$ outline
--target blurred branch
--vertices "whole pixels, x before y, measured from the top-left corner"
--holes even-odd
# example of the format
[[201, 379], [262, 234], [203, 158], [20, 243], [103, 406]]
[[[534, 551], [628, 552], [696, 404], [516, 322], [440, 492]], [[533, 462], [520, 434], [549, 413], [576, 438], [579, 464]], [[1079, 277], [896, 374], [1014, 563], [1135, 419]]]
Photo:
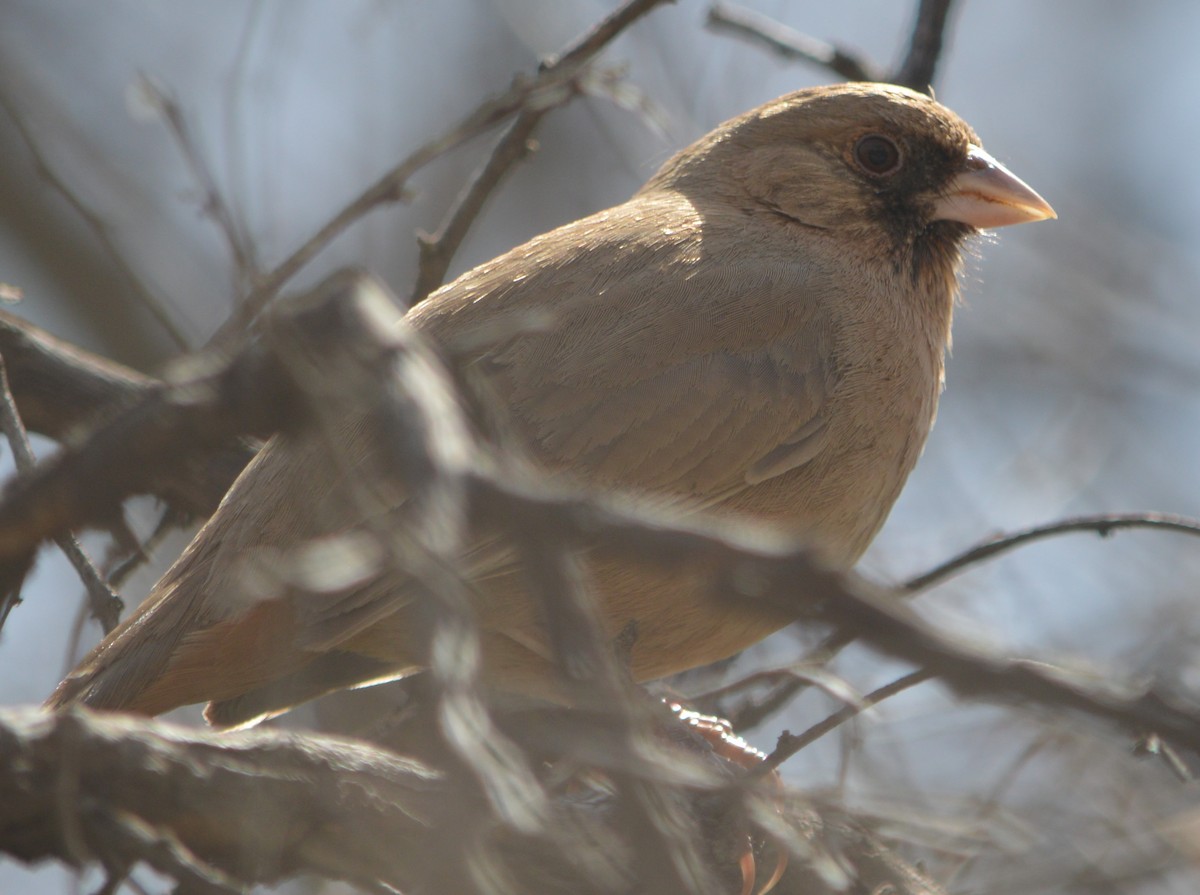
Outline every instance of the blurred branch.
[[[3, 358], [12, 393], [24, 423], [35, 432], [57, 440], [67, 439], [103, 416], [136, 403], [162, 387], [162, 382], [65, 342], [12, 314], [0, 309], [0, 354]], [[214, 451], [195, 456], [161, 476], [150, 479], [145, 488], [184, 514], [204, 516], [210, 514], [256, 450], [248, 444], [231, 439]]]
[[[208, 882], [272, 883], [306, 871], [376, 889], [376, 880], [389, 879], [405, 890], [414, 870], [430, 857], [429, 823], [446, 791], [435, 772], [417, 763], [360, 743], [313, 735], [302, 737], [268, 731], [217, 735], [144, 720], [74, 711], [58, 715], [26, 710], [0, 710], [0, 850], [25, 862], [54, 857], [78, 867], [97, 859], [107, 867], [129, 867], [157, 853], [156, 868], [182, 881], [198, 875]], [[121, 832], [107, 836], [114, 821]]]
[[5, 93], [0, 92], [0, 105], [13, 123], [22, 141], [27, 148], [39, 176], [61, 195], [92, 232], [131, 288], [134, 295], [180, 349], [189, 348], [189, 341], [172, 319], [166, 307], [150, 290], [128, 263], [113, 238], [108, 223], [92, 210], [53, 169], [24, 119]]
[[[231, 360], [214, 355], [189, 359], [189, 379], [152, 386], [97, 427], [84, 444], [67, 448], [10, 484], [0, 504], [0, 582], [19, 581], [40, 541], [64, 531], [95, 524], [120, 511], [121, 501], [134, 494], [150, 492], [156, 485], [214, 452], [224, 451], [233, 438], [245, 434], [268, 436], [307, 418], [304, 408], [307, 392], [296, 384], [289, 366], [293, 359], [266, 339], [248, 346]], [[303, 301], [292, 305], [290, 323], [310, 339], [313, 349], [351, 355], [356, 363], [355, 342], [360, 338], [384, 352], [393, 340], [378, 330], [390, 311], [377, 309], [381, 300], [395, 317], [399, 310], [352, 273], [327, 280], [318, 290], [328, 301], [307, 313]], [[343, 357], [323, 357], [336, 370]], [[286, 314], [279, 314], [277, 324], [282, 325]]]
[[[376, 283], [360, 274], [342, 272], [306, 296], [278, 304], [264, 320], [264, 337], [230, 357], [192, 360], [192, 378], [152, 388], [85, 440], [10, 485], [0, 504], [0, 571], [6, 581], [23, 572], [38, 541], [111, 512], [125, 495], [239, 431], [294, 433], [322, 423], [322, 414], [352, 406], [382, 417], [385, 440], [369, 476], [374, 488], [402, 488], [416, 505], [430, 505], [428, 494], [460, 488], [468, 519], [488, 530], [526, 534], [525, 565], [544, 591], [543, 606], [560, 650], [577, 651], [579, 638], [593, 629], [574, 602], [568, 556], [580, 549], [593, 549], [711, 583], [711, 598], [746, 601], [757, 611], [822, 622], [922, 669], [866, 698], [875, 701], [927, 677], [936, 677], [961, 696], [1080, 712], [1138, 732], [1152, 731], [1175, 745], [1200, 753], [1200, 708], [1177, 702], [1153, 687], [1124, 688], [1078, 678], [1052, 666], [1018, 659], [940, 630], [911, 611], [896, 592], [873, 586], [857, 576], [825, 570], [803, 547], [766, 528], [660, 515], [637, 505], [557, 492], [508, 468], [479, 443], [453, 448], [435, 439], [433, 422], [458, 415], [454, 388], [415, 332], [396, 325], [399, 314]], [[652, 758], [654, 738], [633, 739], [635, 714], [603, 721], [617, 747], [596, 758], [612, 777], [617, 808], [608, 818], [637, 844], [617, 864], [665, 885], [705, 892], [692, 837], [709, 834], [695, 812], [738, 810], [728, 783], [704, 782], [681, 756]], [[434, 889], [456, 892], [466, 885], [459, 869], [480, 860], [478, 835], [464, 832], [478, 806], [520, 843], [566, 855], [556, 806], [520, 815], [544, 789], [536, 780], [521, 779], [530, 766], [520, 754], [506, 761], [472, 677], [459, 680], [434, 661], [445, 683], [439, 710], [457, 713], [441, 724], [470, 774], [454, 773], [456, 799], [443, 799], [451, 854]], [[164, 822], [118, 800], [77, 798], [94, 745], [68, 738], [46, 749], [69, 767], [58, 771], [56, 828], [77, 827], [77, 847], [67, 855], [94, 854], [116, 873], [129, 862], [127, 851], [151, 847], [161, 868], [221, 884], [222, 874], [242, 878], [223, 862], [249, 861], [259, 843], [229, 820], [227, 797], [216, 800], [228, 849], [251, 847], [231, 857]], [[46, 796], [15, 827], [0, 826], [0, 843], [23, 842], [21, 830], [45, 830]], [[356, 853], [352, 844], [332, 855], [321, 842], [312, 847], [341, 874]], [[14, 774], [28, 766], [21, 753], [0, 743], [0, 768]], [[811, 859], [812, 844], [774, 829], [793, 854]], [[780, 745], [776, 762], [820, 733], [820, 728]], [[89, 827], [115, 821], [122, 833], [102, 842]], [[636, 702], [615, 691], [609, 711], [636, 712]], [[31, 795], [12, 803], [0, 788], [0, 818], [8, 805], [30, 806]], [[417, 537], [435, 538], [437, 529], [421, 516]], [[278, 831], [267, 870], [280, 873]], [[371, 865], [368, 858], [355, 863], [360, 886]], [[431, 632], [436, 640], [453, 630], [439, 620]], [[260, 827], [294, 830], [292, 821], [275, 820]], [[278, 817], [308, 817], [292, 805]], [[571, 713], [572, 723], [590, 724], [586, 713]], [[317, 368], [322, 392], [309, 393]], [[55, 835], [56, 848], [73, 837]], [[560, 720], [555, 736], [569, 736]], [[485, 848], [488, 862], [501, 859]]]
[[943, 48], [948, 16], [954, 0], [921, 0], [911, 35], [909, 50], [904, 61], [891, 78], [891, 82], [930, 94], [936, 70]]
[[86, 351], [62, 340], [9, 312], [0, 309], [0, 353], [4, 357], [11, 386], [26, 425], [33, 431], [60, 440], [84, 424], [93, 420], [99, 411], [134, 401], [156, 386], [155, 380], [132, 369]]
[[[562, 54], [544, 62], [534, 78], [518, 77], [507, 91], [485, 101], [447, 132], [423, 145], [384, 175], [339, 212], [288, 258], [262, 279], [213, 338], [212, 344], [221, 345], [235, 338], [261, 311], [284, 284], [348, 227], [379, 206], [405, 198], [408, 180], [422, 167], [519, 112], [548, 110], [566, 102], [579, 93], [577, 82], [593, 57], [634, 21], [668, 0], [627, 0], [622, 5], [591, 29]], [[491, 168], [496, 177], [475, 181], [473, 197], [462, 207], [482, 206], [483, 199], [499, 180], [499, 175], [520, 156], [518, 152], [507, 160], [498, 160]]]
[[913, 27], [905, 60], [895, 72], [887, 73], [855, 53], [798, 31], [753, 10], [728, 2], [716, 2], [710, 7], [707, 22], [712, 30], [737, 36], [787, 59], [811, 63], [829, 71], [848, 81], [874, 81], [889, 82], [930, 94], [936, 69], [944, 44], [944, 36], [952, 0], [921, 0]]
[[[52, 538], [75, 569], [85, 587], [92, 616], [98, 620], [106, 633], [115, 628], [124, 605], [122, 601], [109, 587], [96, 567], [82, 549], [76, 537], [71, 532], [63, 532]], [[37, 463], [11, 392], [2, 353], [0, 354], [0, 428], [9, 444], [19, 474], [30, 474]], [[15, 586], [0, 595], [0, 630], [2, 630], [9, 614], [19, 600], [20, 581]]]
[[[77, 710], [61, 714], [0, 709], [0, 852], [29, 863], [54, 858], [77, 868], [98, 861], [116, 881], [141, 861], [180, 883], [180, 893], [226, 893], [256, 884], [274, 884], [303, 874], [343, 881], [369, 892], [536, 892], [545, 895], [611, 895], [648, 890], [630, 869], [643, 844], [621, 827], [610, 796], [558, 798], [552, 819], [556, 836], [520, 836], [487, 817], [483, 801], [463, 793], [445, 773], [367, 743], [322, 735], [265, 730], [216, 734], [139, 718]], [[832, 895], [852, 880], [856, 891], [888, 891], [903, 895], [937, 895], [941, 891], [842, 810], [797, 801], [789, 810], [803, 829], [803, 864], [795, 865], [777, 891], [783, 895]], [[445, 826], [450, 801], [474, 816], [473, 830]], [[704, 846], [711, 855], [725, 837], [717, 814], [709, 815]], [[467, 839], [475, 872], [491, 874], [483, 879], [453, 864], [456, 847]], [[701, 814], [715, 809], [711, 799], [690, 801]], [[446, 877], [461, 878], [462, 887], [449, 888]]]
[[[1042, 734], [1033, 739], [1011, 762], [1008, 767], [990, 788], [974, 813], [978, 821], [984, 821], [999, 813], [1002, 798], [1014, 785], [1017, 779], [1039, 754], [1046, 750], [1054, 739], [1052, 735]], [[949, 886], [966, 874], [974, 861], [978, 858], [978, 854], [967, 854], [962, 857], [946, 876], [945, 882]]]
[[574, 90], [553, 106], [525, 107], [518, 115], [458, 197], [435, 233], [418, 235], [419, 259], [418, 275], [409, 302], [410, 307], [422, 301], [442, 284], [454, 256], [482, 208], [508, 171], [537, 148], [532, 136], [542, 118], [552, 110], [581, 94], [605, 97], [620, 107], [638, 109], [651, 127], [658, 126], [658, 111], [649, 100], [624, 80], [620, 69], [593, 70], [583, 72], [574, 85]]

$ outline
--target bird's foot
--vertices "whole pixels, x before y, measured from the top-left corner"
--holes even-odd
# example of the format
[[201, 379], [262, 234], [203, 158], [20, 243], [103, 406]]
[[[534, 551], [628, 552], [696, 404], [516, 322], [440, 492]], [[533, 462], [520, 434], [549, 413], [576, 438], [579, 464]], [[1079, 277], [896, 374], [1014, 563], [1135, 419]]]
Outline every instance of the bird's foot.
[[[716, 716], [703, 714], [687, 708], [677, 702], [667, 702], [668, 706], [681, 722], [703, 739], [717, 756], [749, 771], [766, 760], [767, 756], [735, 733], [727, 720]], [[785, 849], [776, 846], [777, 859], [772, 874], [764, 884], [756, 890], [757, 869], [752, 843], [747, 839], [746, 849], [740, 855], [738, 862], [742, 880], [740, 895], [767, 895], [779, 882], [788, 864], [788, 856]], [[782, 788], [782, 782], [777, 771], [771, 771], [770, 778], [777, 787]]]

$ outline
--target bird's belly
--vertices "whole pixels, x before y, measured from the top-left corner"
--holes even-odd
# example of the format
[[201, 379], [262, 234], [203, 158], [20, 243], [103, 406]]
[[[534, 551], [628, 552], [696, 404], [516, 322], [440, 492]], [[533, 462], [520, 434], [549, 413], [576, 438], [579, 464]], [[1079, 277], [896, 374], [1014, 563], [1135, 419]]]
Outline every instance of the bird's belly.
[[[667, 568], [632, 562], [626, 557], [606, 557], [593, 552], [584, 562], [586, 586], [596, 603], [604, 633], [615, 646], [620, 639], [623, 651], [628, 646], [629, 669], [636, 680], [645, 681], [713, 662], [737, 653], [787, 624], [793, 617], [779, 612], [755, 608], [742, 597], [721, 588], [707, 569]], [[527, 589], [525, 575], [516, 572], [491, 580], [481, 587], [480, 622], [484, 637], [484, 660], [491, 680], [501, 688], [557, 699], [555, 680], [559, 675], [545, 621], [546, 613]], [[566, 597], [554, 593], [546, 597], [557, 604]]]

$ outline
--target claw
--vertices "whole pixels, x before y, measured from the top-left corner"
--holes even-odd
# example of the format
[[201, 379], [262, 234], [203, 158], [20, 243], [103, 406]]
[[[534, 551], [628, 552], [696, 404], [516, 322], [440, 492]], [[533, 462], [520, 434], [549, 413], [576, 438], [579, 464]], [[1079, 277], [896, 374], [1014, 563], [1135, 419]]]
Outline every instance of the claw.
[[[767, 895], [780, 881], [788, 865], [789, 857], [785, 849], [776, 847], [776, 862], [772, 874], [765, 884], [758, 890], [757, 895]], [[753, 860], [752, 852], [751, 854], [751, 860]]]
[[748, 841], [746, 849], [739, 858], [739, 867], [742, 878], [742, 887], [739, 895], [754, 895], [754, 886], [756, 879], [756, 864], [752, 847]]
[[[687, 709], [678, 703], [670, 702], [668, 706], [682, 722], [690, 727], [706, 740], [717, 755], [747, 770], [752, 768], [767, 758], [766, 754], [756, 748], [734, 733], [732, 727], [727, 720]], [[746, 849], [741, 855], [738, 862], [742, 880], [741, 895], [767, 895], [779, 882], [788, 865], [788, 854], [785, 848], [776, 847], [777, 857], [774, 869], [768, 880], [756, 891], [755, 887], [757, 871], [752, 845], [748, 838]], [[782, 788], [782, 781], [777, 771], [772, 771], [770, 776], [777, 788]]]

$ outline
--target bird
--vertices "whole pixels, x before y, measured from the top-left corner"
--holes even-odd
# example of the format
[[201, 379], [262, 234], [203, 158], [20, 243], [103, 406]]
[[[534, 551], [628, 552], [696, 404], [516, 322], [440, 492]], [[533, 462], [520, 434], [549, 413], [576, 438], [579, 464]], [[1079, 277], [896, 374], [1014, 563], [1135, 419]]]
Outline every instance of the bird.
[[[804, 88], [736, 116], [674, 155], [627, 202], [557, 228], [467, 272], [403, 314], [406, 322], [485, 383], [522, 451], [548, 476], [592, 491], [629, 494], [676, 513], [751, 520], [801, 539], [834, 569], [850, 569], [877, 534], [920, 455], [936, 415], [964, 259], [978, 231], [1057, 217], [1046, 200], [984, 150], [972, 127], [925, 93], [875, 82]], [[333, 468], [317, 446], [274, 438], [247, 467], [216, 511], [142, 604], [71, 672], [47, 701], [52, 708], [73, 704], [152, 715], [202, 702], [207, 720], [218, 727], [245, 726], [333, 690], [404, 677], [429, 666], [409, 579], [399, 573], [332, 597], [295, 588], [262, 592], [246, 583], [248, 562], [357, 525], [343, 513], [323, 512], [360, 456]], [[603, 628], [610, 636], [637, 625], [627, 664], [635, 681], [648, 681], [731, 656], [783, 626], [784, 618], [737, 603], [706, 599], [695, 575], [630, 566], [614, 557], [588, 553], [582, 565]], [[561, 701], [562, 689], [547, 632], [513, 553], [491, 545], [472, 551], [466, 563], [487, 681], [499, 691]]]

